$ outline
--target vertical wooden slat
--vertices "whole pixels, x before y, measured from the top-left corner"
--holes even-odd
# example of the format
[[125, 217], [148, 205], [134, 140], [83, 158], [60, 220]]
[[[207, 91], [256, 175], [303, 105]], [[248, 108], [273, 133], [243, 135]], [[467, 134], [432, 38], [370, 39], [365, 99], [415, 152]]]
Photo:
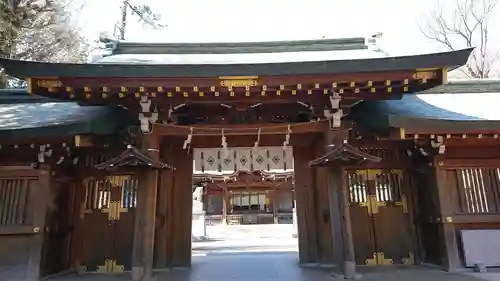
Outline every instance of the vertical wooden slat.
[[4, 180], [0, 180], [0, 225], [4, 224], [4, 216], [6, 212], [6, 208], [7, 204], [6, 203], [7, 199], [6, 192], [6, 186], [5, 188], [6, 181]]
[[28, 193], [29, 184], [29, 180], [24, 179], [26, 180], [23, 180], [20, 187], [21, 189], [20, 196], [21, 198], [19, 206], [20, 217], [18, 223], [21, 224], [25, 224], [26, 222], [26, 210], [28, 199], [29, 194]]
[[461, 170], [454, 170], [450, 172], [448, 172], [448, 177], [454, 177], [458, 180], [456, 180], [457, 184], [454, 189], [459, 199], [456, 206], [455, 207], [458, 212], [462, 212], [463, 213], [468, 212], [468, 197], [466, 189], [464, 185], [463, 175]]
[[500, 169], [496, 168], [497, 169], [493, 169], [490, 171], [492, 192], [495, 200], [494, 199], [494, 204], [496, 208], [496, 212], [500, 212]]
[[6, 212], [4, 216], [4, 224], [6, 225], [10, 225], [11, 223], [10, 224], [12, 213], [12, 211], [14, 207], [13, 203], [14, 195], [13, 181], [12, 180], [8, 180], [7, 183], [7, 196]]

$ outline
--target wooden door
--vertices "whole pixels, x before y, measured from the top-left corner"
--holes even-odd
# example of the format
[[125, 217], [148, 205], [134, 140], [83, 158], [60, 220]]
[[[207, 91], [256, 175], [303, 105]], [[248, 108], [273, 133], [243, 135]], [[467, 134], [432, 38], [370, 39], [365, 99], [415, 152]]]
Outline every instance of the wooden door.
[[77, 205], [75, 204], [77, 216], [72, 251], [73, 266], [76, 271], [84, 272], [118, 273], [131, 269], [131, 254], [133, 235], [133, 217], [135, 212], [138, 181], [128, 176], [110, 176], [103, 179], [85, 179], [75, 193]]
[[352, 171], [347, 173], [350, 198], [350, 208], [353, 224], [353, 230], [356, 258], [357, 263], [369, 265], [414, 264], [414, 249], [413, 235], [408, 212], [408, 184], [402, 170], [362, 170]]

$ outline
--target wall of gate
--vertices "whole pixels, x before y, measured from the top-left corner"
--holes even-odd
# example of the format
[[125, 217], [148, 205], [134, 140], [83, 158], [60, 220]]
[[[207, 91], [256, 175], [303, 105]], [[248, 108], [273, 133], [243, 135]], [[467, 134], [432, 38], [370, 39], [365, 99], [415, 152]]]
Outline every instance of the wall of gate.
[[50, 176], [48, 171], [40, 170], [35, 170], [30, 167], [0, 167], [0, 279], [5, 280], [38, 280], [41, 274], [40, 266], [42, 261], [42, 249], [46, 208], [49, 194], [48, 183]]
[[249, 171], [260, 170], [270, 172], [284, 172], [293, 171], [294, 166], [293, 155], [293, 149], [290, 147], [283, 149], [283, 147], [259, 147], [255, 148], [249, 147], [231, 147], [226, 149], [220, 148], [197, 148], [193, 149], [194, 168], [193, 173], [198, 174], [206, 173], [213, 174], [218, 174], [233, 173], [237, 171]]
[[456, 239], [447, 240], [448, 245], [447, 249], [448, 263], [456, 267], [473, 267], [477, 264], [489, 267], [500, 267], [500, 245], [496, 242], [500, 237], [500, 158], [469, 159], [447, 158], [442, 158], [437, 161], [437, 177], [440, 190], [447, 195], [440, 198], [443, 209], [442, 215], [434, 218], [435, 223], [443, 225], [444, 229], [455, 234]]

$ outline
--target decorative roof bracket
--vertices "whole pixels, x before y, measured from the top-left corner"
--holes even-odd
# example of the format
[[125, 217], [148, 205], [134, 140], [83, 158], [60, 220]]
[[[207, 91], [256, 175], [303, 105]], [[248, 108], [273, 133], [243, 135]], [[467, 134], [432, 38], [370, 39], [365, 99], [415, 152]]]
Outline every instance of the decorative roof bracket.
[[166, 169], [175, 170], [171, 165], [165, 164], [160, 161], [155, 160], [148, 156], [144, 154], [139, 150], [131, 145], [128, 145], [125, 151], [119, 155], [105, 162], [98, 164], [94, 166], [97, 170], [104, 170], [108, 171], [123, 168], [138, 168], [161, 169]]
[[345, 165], [354, 164], [359, 164], [367, 161], [370, 162], [380, 162], [382, 159], [379, 157], [368, 154], [361, 151], [356, 147], [345, 142], [337, 145], [333, 144], [328, 146], [328, 152], [324, 155], [310, 162], [310, 167], [318, 167], [332, 165], [337, 165], [341, 164]]

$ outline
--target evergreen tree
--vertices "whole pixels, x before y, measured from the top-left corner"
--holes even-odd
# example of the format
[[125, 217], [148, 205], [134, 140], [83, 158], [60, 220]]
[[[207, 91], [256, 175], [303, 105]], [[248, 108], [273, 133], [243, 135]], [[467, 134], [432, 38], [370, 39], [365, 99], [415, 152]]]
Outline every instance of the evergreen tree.
[[[71, 22], [71, 15], [67, 9], [69, 3], [64, 0], [0, 0], [0, 56], [6, 58], [40, 61], [63, 62], [83, 62], [86, 58], [86, 52], [87, 46], [83, 37], [80, 35], [75, 23]], [[11, 86], [19, 86], [23, 84], [8, 78], [0, 67], [0, 88]]]

